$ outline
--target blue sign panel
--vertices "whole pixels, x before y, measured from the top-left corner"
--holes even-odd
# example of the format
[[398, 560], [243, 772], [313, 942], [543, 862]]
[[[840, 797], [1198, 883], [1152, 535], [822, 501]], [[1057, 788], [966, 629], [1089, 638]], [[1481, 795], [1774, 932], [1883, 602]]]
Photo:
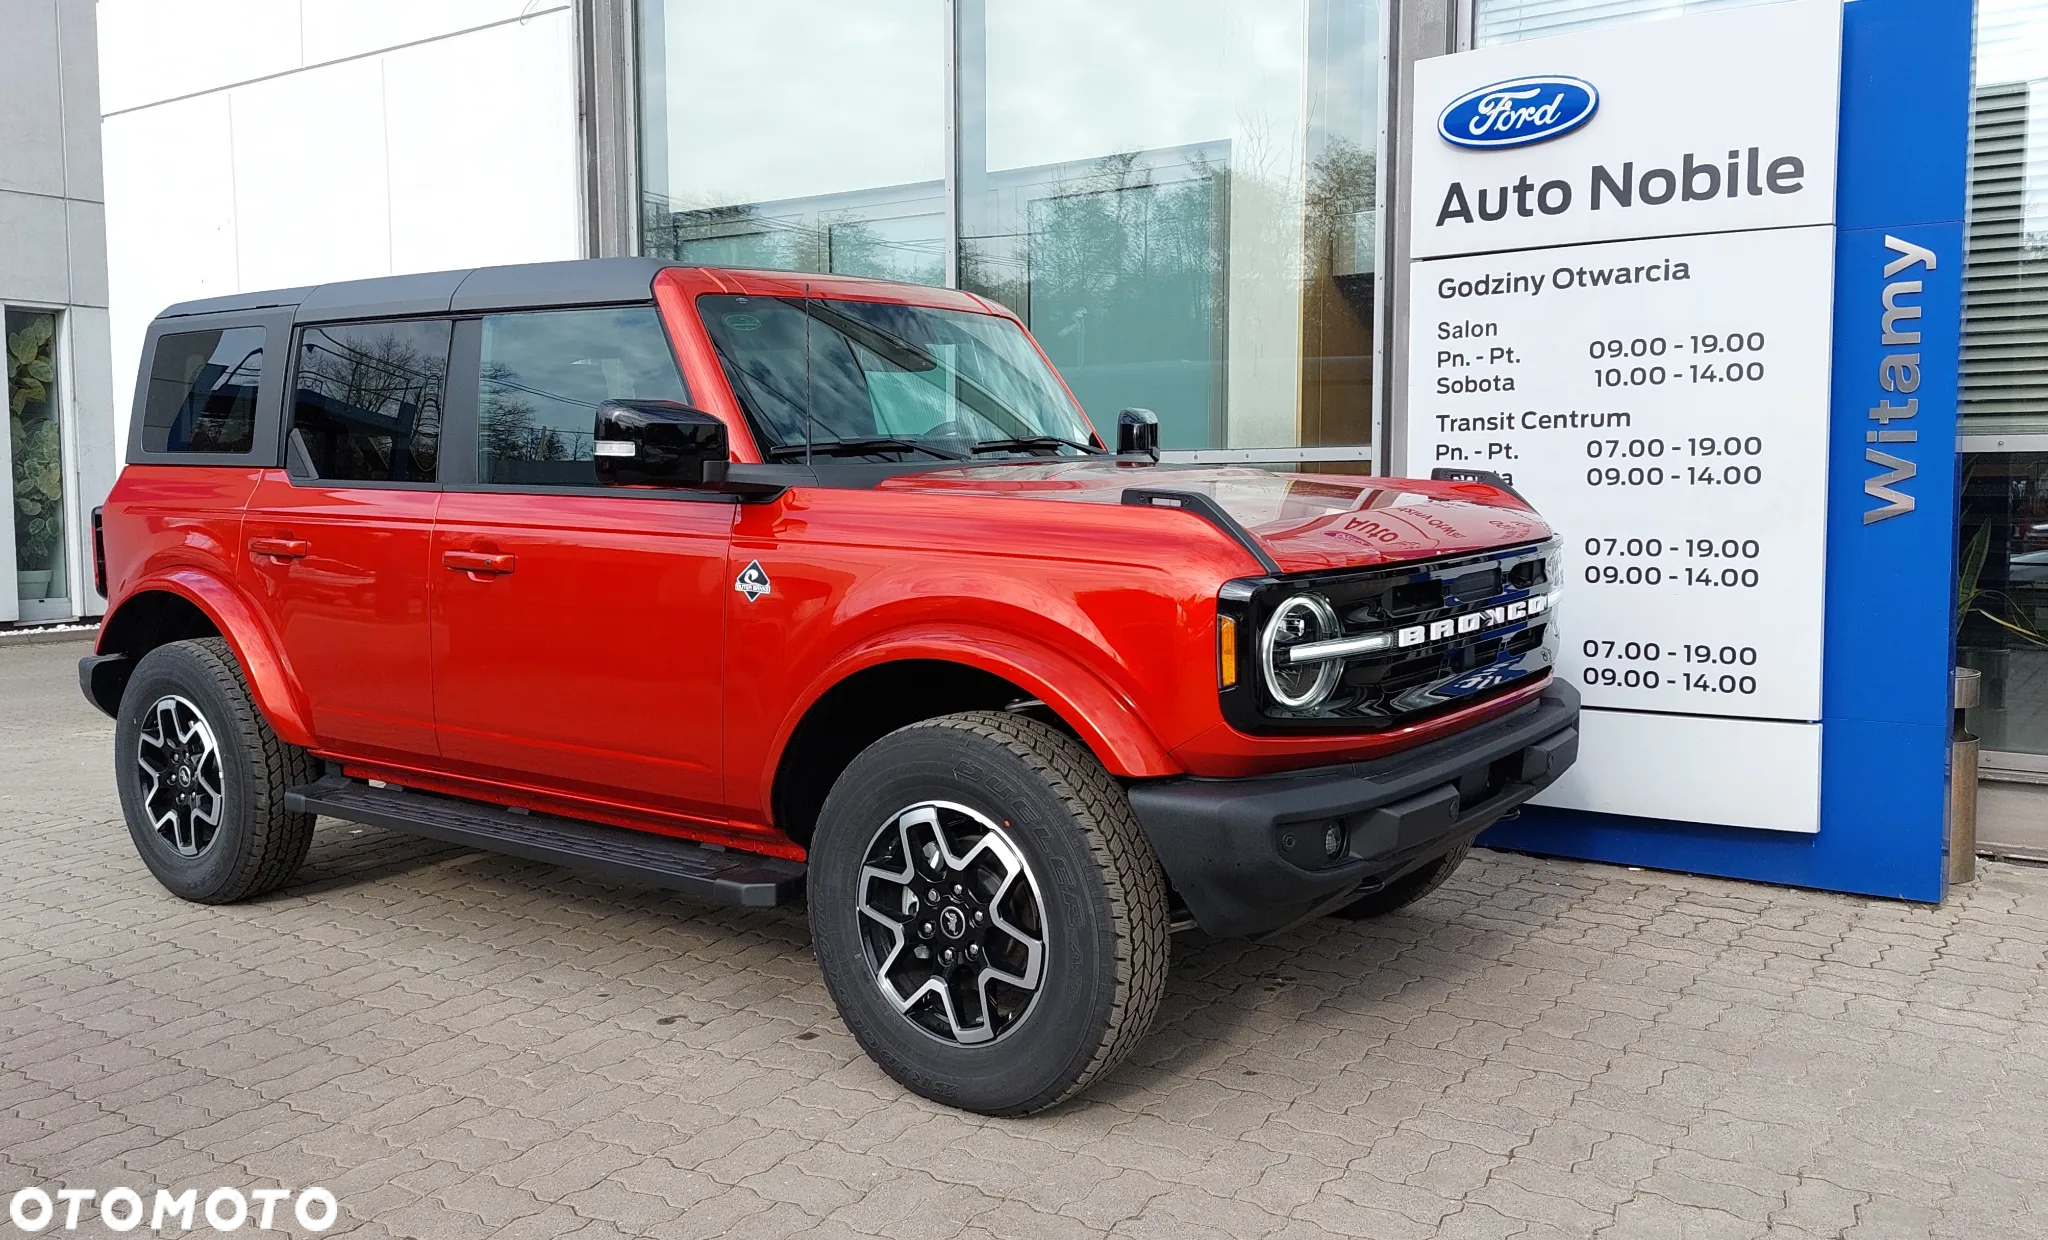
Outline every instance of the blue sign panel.
[[1537, 808], [1481, 837], [1490, 846], [1909, 899], [1938, 900], [1944, 892], [1945, 797], [1954, 609], [1955, 449], [1973, 6], [1948, 0], [1860, 0], [1844, 7], [1828, 514], [1820, 830], [1800, 835]]

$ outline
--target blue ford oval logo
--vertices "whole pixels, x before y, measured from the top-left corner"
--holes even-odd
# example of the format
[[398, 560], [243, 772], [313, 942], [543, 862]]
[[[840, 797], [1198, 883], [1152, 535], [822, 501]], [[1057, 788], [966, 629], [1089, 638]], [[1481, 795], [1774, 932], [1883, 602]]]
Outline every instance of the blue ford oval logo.
[[1493, 688], [1506, 683], [1520, 673], [1510, 667], [1492, 666], [1465, 675], [1438, 686], [1434, 692], [1441, 697], [1455, 697], [1466, 696]]
[[1437, 121], [1440, 134], [1446, 141], [1462, 147], [1486, 149], [1523, 146], [1559, 137], [1587, 123], [1599, 106], [1599, 93], [1592, 84], [1572, 76], [1526, 76], [1485, 86], [1462, 95], [1444, 108]]

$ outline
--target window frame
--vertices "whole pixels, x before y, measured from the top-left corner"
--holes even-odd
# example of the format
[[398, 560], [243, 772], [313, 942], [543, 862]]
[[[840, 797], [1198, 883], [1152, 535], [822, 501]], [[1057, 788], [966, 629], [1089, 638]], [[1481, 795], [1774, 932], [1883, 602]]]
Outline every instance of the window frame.
[[580, 303], [556, 305], [525, 305], [463, 311], [454, 317], [454, 328], [444, 394], [440, 468], [437, 472], [440, 489], [464, 493], [593, 496], [634, 500], [735, 503], [744, 497], [696, 488], [629, 487], [483, 482], [478, 475], [478, 446], [480, 422], [482, 327], [485, 318], [508, 315], [645, 308], [653, 312], [684, 392], [692, 390], [667, 321], [655, 299], [643, 301]]
[[[281, 408], [278, 423], [278, 466], [292, 486], [305, 488], [437, 491], [445, 489], [445, 470], [442, 465], [449, 440], [449, 386], [454, 354], [454, 318], [449, 313], [379, 317], [300, 320], [293, 322], [290, 338], [291, 360], [287, 384], [281, 395]], [[449, 357], [444, 361], [440, 435], [437, 443], [436, 476], [433, 482], [327, 478], [297, 474], [290, 466], [290, 434], [295, 421], [297, 381], [300, 365], [301, 339], [305, 330], [380, 324], [408, 324], [412, 323], [446, 323], [451, 326]]]
[[[295, 340], [291, 307], [254, 311], [232, 311], [160, 317], [152, 321], [146, 334], [138, 365], [129, 424], [126, 463], [141, 465], [275, 467], [281, 463], [283, 450], [282, 409], [288, 366], [275, 363], [278, 339]], [[143, 447], [150, 379], [160, 342], [165, 336], [239, 328], [252, 327], [263, 330], [264, 361], [259, 381], [251, 448], [241, 453], [152, 451]]]
[[[63, 596], [33, 600], [20, 598], [18, 590], [0, 595], [0, 629], [10, 623], [39, 623], [93, 615], [93, 601], [101, 598], [94, 590], [92, 564], [79, 531], [92, 529], [89, 509], [80, 506], [80, 472], [77, 459], [78, 411], [72, 367], [72, 329], [74, 305], [0, 297], [0, 338], [9, 313], [48, 314], [54, 317], [52, 356], [55, 373], [55, 400], [51, 400], [59, 434], [59, 456], [63, 493], [60, 503], [61, 522], [58, 558], [67, 588]], [[19, 569], [17, 529], [22, 516], [11, 501], [14, 462], [10, 444], [0, 443], [0, 475], [9, 481], [7, 516], [0, 518], [0, 537], [6, 540], [0, 551], [0, 561]], [[0, 371], [0, 394], [12, 398]], [[5, 573], [13, 570], [0, 569], [0, 581], [10, 580]], [[0, 419], [0, 430], [7, 429], [7, 419]]]
[[[1973, 429], [1966, 425], [1960, 429], [1957, 441], [1958, 470], [1966, 467], [1968, 457], [2014, 457], [2048, 453], [2048, 432], [2002, 433]], [[2041, 782], [2048, 777], [2048, 753], [2036, 753], [2023, 750], [1997, 750], [1986, 747], [1979, 754], [1979, 777], [1985, 780], [2014, 780], [2027, 783]], [[1962, 526], [1960, 507], [1954, 520], [1959, 565]], [[1957, 661], [1960, 666], [1960, 647]]]

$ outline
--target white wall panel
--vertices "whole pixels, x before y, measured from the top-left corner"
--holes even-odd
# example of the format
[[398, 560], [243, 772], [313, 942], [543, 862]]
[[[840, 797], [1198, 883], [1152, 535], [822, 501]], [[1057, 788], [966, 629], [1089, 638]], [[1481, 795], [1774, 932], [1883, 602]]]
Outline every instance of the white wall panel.
[[[113, 384], [119, 435], [124, 440], [141, 340], [151, 317], [172, 302], [230, 293], [452, 267], [574, 258], [582, 247], [573, 12], [560, 0], [101, 0], [100, 27], [104, 122]], [[197, 40], [237, 48], [232, 57], [194, 49]], [[198, 57], [184, 68], [157, 63]]]
[[577, 112], [573, 27], [567, 10], [526, 22], [504, 25], [392, 52], [384, 60], [390, 171], [390, 259], [393, 272], [575, 258], [580, 252]]
[[80, 489], [80, 513], [89, 515], [91, 507], [100, 503], [113, 481], [121, 454], [115, 447], [113, 422], [99, 416], [104, 409], [125, 405], [133, 394], [111, 379], [109, 352], [109, 315], [103, 308], [73, 306], [67, 313], [69, 325], [68, 345], [70, 365], [66, 381], [70, 384], [74, 405], [81, 417], [74, 466]]
[[123, 454], [115, 439], [117, 419], [108, 412], [126, 403], [126, 396], [110, 386], [109, 319], [105, 309], [75, 306], [67, 312], [67, 369], [64, 376], [73, 413], [67, 442], [71, 471], [67, 484], [67, 519], [81, 535], [70, 538], [70, 573], [74, 610], [79, 615], [98, 615], [105, 605], [93, 589], [90, 513], [110, 491]]
[[11, 299], [60, 304], [69, 300], [69, 280], [65, 241], [65, 199], [0, 190], [0, 301]]
[[55, 9], [41, 0], [0, 0], [0, 123], [6, 126], [4, 157], [0, 157], [0, 188], [47, 195], [64, 194], [62, 113], [60, 107], [60, 60]]
[[117, 440], [123, 443], [141, 339], [150, 319], [169, 302], [241, 291], [236, 254], [231, 132], [228, 95], [213, 94], [107, 118], [103, 125], [107, 195], [106, 207], [112, 350]]
[[70, 291], [68, 300], [75, 304], [105, 307], [108, 301], [108, 286], [105, 244], [105, 211], [101, 203], [78, 200], [66, 200], [66, 234]]
[[[1580, 716], [1581, 760], [1534, 800], [1535, 804], [1634, 816], [1808, 833], [1819, 830], [1820, 760], [1822, 728], [1820, 724], [1587, 710]], [[1614, 779], [1614, 771], [1631, 771], [1632, 779]]]
[[[243, 291], [391, 274], [383, 66], [374, 58], [331, 65], [245, 86], [232, 91], [233, 178], [237, 209], [237, 252]], [[422, 116], [415, 123], [431, 128], [440, 118]]]
[[410, 0], [300, 0], [303, 22], [303, 51], [307, 65], [387, 49], [523, 17], [532, 22], [539, 14], [568, 9], [564, 0]]
[[284, 72], [301, 67], [300, 5], [294, 0], [99, 0], [101, 112], [111, 113]]
[[100, 137], [97, 45], [94, 0], [58, 0], [57, 17], [65, 155], [65, 193], [70, 197], [101, 201], [104, 196]]

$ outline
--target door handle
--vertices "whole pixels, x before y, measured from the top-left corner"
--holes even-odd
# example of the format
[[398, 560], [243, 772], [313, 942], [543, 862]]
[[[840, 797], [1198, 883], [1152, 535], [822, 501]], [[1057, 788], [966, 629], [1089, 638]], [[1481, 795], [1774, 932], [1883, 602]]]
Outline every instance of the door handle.
[[505, 575], [514, 571], [516, 560], [513, 554], [472, 551], [445, 551], [442, 558], [445, 566], [451, 570], [488, 575]]
[[248, 547], [252, 557], [265, 557], [282, 560], [303, 558], [310, 553], [310, 543], [303, 539], [263, 537], [249, 539]]

